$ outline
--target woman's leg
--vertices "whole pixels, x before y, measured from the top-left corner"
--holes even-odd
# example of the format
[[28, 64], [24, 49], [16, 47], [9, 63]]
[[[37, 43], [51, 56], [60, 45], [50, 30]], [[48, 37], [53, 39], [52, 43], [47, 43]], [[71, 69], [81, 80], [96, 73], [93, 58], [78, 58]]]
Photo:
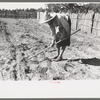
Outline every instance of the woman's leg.
[[62, 49], [57, 59], [55, 60], [60, 61], [62, 60], [62, 56], [66, 48], [66, 46], [62, 46]]
[[57, 59], [60, 53], [60, 46], [58, 45], [56, 45], [57, 49], [57, 54], [58, 52], [57, 56], [56, 56], [52, 59]]

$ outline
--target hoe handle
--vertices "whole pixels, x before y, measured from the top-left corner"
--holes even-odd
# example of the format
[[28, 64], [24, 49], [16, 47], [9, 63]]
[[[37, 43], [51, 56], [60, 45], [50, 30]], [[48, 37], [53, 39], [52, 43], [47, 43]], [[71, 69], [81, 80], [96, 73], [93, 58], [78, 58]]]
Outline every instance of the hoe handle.
[[[41, 51], [29, 58], [30, 60], [33, 56], [34, 57], [47, 50], [51, 47], [50, 46], [48, 47], [41, 50]], [[56, 44], [57, 44], [66, 39], [70, 38], [70, 36], [76, 33], [82, 29], [79, 29], [74, 32], [68, 37], [64, 39], [57, 42]]]

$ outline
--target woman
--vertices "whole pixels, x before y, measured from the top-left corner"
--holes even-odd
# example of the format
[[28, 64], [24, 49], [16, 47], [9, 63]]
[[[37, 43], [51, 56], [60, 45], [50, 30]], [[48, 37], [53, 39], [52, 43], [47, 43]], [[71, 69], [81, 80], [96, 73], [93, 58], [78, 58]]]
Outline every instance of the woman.
[[55, 57], [53, 58], [57, 60], [55, 61], [61, 61], [62, 60], [62, 56], [65, 50], [66, 46], [70, 46], [70, 41], [71, 27], [71, 21], [69, 17], [70, 16], [64, 15], [66, 14], [62, 14], [58, 13], [60, 14], [54, 14], [56, 15], [52, 16], [47, 12], [45, 12], [42, 20], [40, 20], [40, 23], [48, 23], [48, 25], [49, 25], [52, 32], [53, 41], [52, 42], [51, 47], [53, 47], [56, 42], [56, 46], [58, 51], [58, 55]]

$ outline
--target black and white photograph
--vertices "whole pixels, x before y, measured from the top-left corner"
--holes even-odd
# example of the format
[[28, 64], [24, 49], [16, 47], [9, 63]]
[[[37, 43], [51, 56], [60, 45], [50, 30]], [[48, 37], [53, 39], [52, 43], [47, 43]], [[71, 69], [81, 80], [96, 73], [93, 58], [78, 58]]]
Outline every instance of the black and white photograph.
[[94, 3], [86, 2], [79, 2], [69, 3], [71, 2], [58, 3], [54, 2], [54, 3], [50, 2], [42, 3], [38, 2], [40, 3], [0, 3], [0, 81], [4, 81], [8, 80], [13, 81], [25, 81], [25, 80], [29, 81], [60, 80], [99, 80], [100, 78], [100, 3], [92, 2]]
[[100, 97], [100, 3], [98, 2], [48, 2], [19, 2], [14, 2], [0, 2], [0, 98], [92, 98], [96, 98]]

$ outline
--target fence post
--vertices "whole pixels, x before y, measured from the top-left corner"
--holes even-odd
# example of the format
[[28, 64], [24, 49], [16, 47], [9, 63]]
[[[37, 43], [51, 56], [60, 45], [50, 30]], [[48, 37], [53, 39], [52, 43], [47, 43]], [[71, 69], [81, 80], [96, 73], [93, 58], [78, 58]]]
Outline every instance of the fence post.
[[94, 12], [92, 17], [92, 21], [91, 32], [92, 34], [93, 28], [94, 20], [95, 16], [95, 12]]
[[79, 14], [78, 12], [77, 17], [76, 27], [76, 31], [78, 28], [78, 20]]

